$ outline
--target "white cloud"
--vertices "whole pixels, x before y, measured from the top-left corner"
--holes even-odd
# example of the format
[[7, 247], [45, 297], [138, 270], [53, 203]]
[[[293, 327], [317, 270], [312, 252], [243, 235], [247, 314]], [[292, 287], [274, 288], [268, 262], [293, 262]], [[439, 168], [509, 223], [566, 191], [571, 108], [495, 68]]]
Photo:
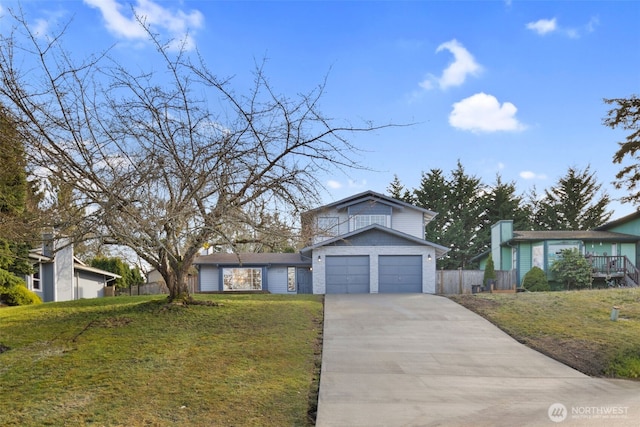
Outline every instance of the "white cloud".
[[479, 93], [453, 104], [453, 109], [449, 116], [449, 121], [450, 125], [456, 128], [473, 132], [517, 131], [523, 130], [526, 128], [516, 117], [517, 108], [511, 102], [506, 102], [501, 105], [496, 97], [483, 93]]
[[547, 178], [545, 174], [536, 174], [535, 172], [529, 171], [523, 171], [519, 173], [520, 177], [526, 180], [539, 179], [545, 179]]
[[327, 186], [332, 189], [338, 189], [342, 188], [342, 184], [339, 182], [334, 180], [330, 180], [328, 181], [327, 182]]
[[37, 18], [32, 26], [32, 28], [33, 34], [37, 37], [42, 38], [46, 36], [49, 30], [49, 21], [45, 19], [41, 18], [38, 19]]
[[170, 10], [150, 0], [137, 0], [131, 12], [130, 6], [120, 3], [116, 0], [84, 0], [85, 4], [100, 10], [108, 30], [115, 36], [130, 40], [147, 40], [147, 35], [143, 28], [136, 22], [136, 16], [140, 17], [145, 24], [150, 26], [152, 31], [165, 30], [174, 40], [172, 47], [176, 49], [180, 47], [183, 42], [186, 49], [192, 49], [196, 46], [193, 38], [189, 34], [202, 27], [204, 18], [200, 11], [194, 10], [187, 13], [181, 10]]
[[526, 28], [535, 32], [539, 35], [545, 35], [554, 32], [562, 34], [573, 39], [579, 39], [584, 32], [589, 33], [594, 32], [596, 27], [599, 25], [599, 21], [598, 17], [592, 17], [587, 24], [586, 24], [581, 28], [571, 28], [560, 26], [557, 22], [556, 18], [550, 19], [543, 19], [526, 24]]
[[443, 72], [440, 78], [429, 74], [425, 80], [419, 83], [419, 86], [426, 90], [431, 90], [436, 83], [443, 90], [449, 87], [463, 85], [468, 75], [477, 76], [482, 70], [482, 66], [477, 63], [471, 53], [460, 43], [454, 39], [453, 40], [443, 43], [436, 49], [436, 53], [446, 50], [453, 54], [454, 60]]
[[557, 27], [556, 18], [551, 19], [541, 19], [535, 22], [531, 22], [526, 25], [526, 28], [531, 30], [541, 35], [545, 35], [552, 32], [556, 31]]

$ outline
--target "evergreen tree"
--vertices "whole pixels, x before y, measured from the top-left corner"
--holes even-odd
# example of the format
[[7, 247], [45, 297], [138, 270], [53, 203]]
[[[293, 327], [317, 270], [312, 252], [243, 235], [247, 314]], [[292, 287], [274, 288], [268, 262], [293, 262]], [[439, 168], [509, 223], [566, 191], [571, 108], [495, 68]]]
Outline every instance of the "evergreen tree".
[[482, 201], [483, 185], [479, 178], [467, 174], [459, 160], [457, 166], [451, 173], [449, 177], [445, 176], [441, 169], [433, 169], [422, 176], [420, 188], [414, 191], [416, 205], [439, 213], [425, 228], [425, 236], [426, 240], [451, 248], [443, 259], [438, 260], [439, 268], [451, 269], [462, 268], [469, 268], [469, 260], [480, 252], [484, 243], [478, 238], [482, 227], [482, 215], [484, 208]]
[[398, 200], [413, 204], [415, 202], [414, 197], [410, 191], [402, 185], [397, 175], [395, 175], [392, 181], [387, 188], [387, 192], [389, 195], [391, 197]]
[[38, 228], [35, 224], [39, 214], [36, 209], [38, 196], [34, 190], [35, 185], [27, 180], [26, 160], [24, 147], [13, 121], [7, 110], [0, 106], [0, 268], [18, 275], [30, 274], [32, 269], [28, 256], [29, 250], [38, 238]]
[[425, 228], [425, 239], [432, 242], [448, 247], [450, 245], [444, 239], [444, 231], [447, 227], [449, 210], [448, 204], [449, 196], [449, 184], [447, 179], [441, 169], [432, 169], [427, 173], [422, 173], [420, 185], [414, 192], [415, 205], [439, 213]]
[[609, 105], [615, 105], [617, 106], [609, 111], [607, 117], [604, 121], [605, 125], [613, 129], [620, 128], [626, 131], [630, 131], [624, 142], [618, 142], [619, 148], [615, 154], [613, 159], [614, 163], [620, 164], [625, 159], [631, 160], [630, 164], [626, 165], [617, 173], [615, 182], [616, 188], [624, 188], [629, 191], [629, 195], [622, 198], [623, 201], [630, 202], [636, 204], [640, 203], [640, 191], [637, 186], [640, 180], [640, 158], [637, 153], [640, 149], [640, 98], [636, 95], [632, 95], [628, 98], [606, 99], [603, 101]]
[[130, 269], [120, 258], [98, 256], [100, 257], [93, 258], [90, 262], [90, 267], [98, 268], [122, 276], [115, 280], [113, 284], [118, 288], [125, 288], [129, 287]]
[[482, 251], [488, 249], [491, 243], [491, 226], [501, 220], [513, 220], [514, 230], [526, 230], [531, 228], [530, 223], [530, 212], [524, 201], [523, 197], [516, 194], [515, 182], [503, 182], [501, 176], [497, 174], [495, 183], [488, 187], [482, 201], [485, 209], [482, 215], [482, 228], [479, 234], [478, 245]]
[[613, 211], [606, 211], [610, 201], [609, 195], [601, 189], [602, 185], [598, 183], [594, 171], [593, 173], [588, 165], [583, 171], [573, 167], [569, 168], [567, 174], [559, 179], [555, 186], [550, 189], [545, 190], [545, 195], [533, 211], [534, 223], [534, 228], [540, 230], [586, 230], [594, 228], [605, 223], [610, 219]]
[[484, 285], [488, 285], [490, 280], [491, 281], [495, 281], [497, 277], [496, 275], [494, 262], [491, 253], [489, 253], [489, 254], [484, 272], [483, 279], [483, 283]]

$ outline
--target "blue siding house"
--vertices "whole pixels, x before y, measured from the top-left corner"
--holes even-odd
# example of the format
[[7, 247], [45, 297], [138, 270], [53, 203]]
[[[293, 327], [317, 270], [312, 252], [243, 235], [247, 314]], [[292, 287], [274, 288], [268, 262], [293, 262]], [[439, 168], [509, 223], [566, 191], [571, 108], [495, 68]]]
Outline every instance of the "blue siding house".
[[265, 291], [276, 293], [380, 293], [391, 292], [436, 293], [436, 259], [444, 255], [448, 248], [424, 240], [425, 225], [438, 214], [369, 190], [304, 213], [301, 217], [303, 242], [304, 247], [296, 254], [212, 254], [198, 257], [194, 263], [198, 270], [199, 292]]

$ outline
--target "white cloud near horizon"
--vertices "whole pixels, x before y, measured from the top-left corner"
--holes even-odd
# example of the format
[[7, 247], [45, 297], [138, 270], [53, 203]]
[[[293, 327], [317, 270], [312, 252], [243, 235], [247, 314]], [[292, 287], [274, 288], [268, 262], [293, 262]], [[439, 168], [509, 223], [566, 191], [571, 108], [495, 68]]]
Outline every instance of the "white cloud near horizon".
[[527, 127], [516, 118], [517, 109], [514, 104], [507, 102], [501, 104], [496, 97], [481, 92], [458, 102], [453, 104], [453, 109], [449, 116], [449, 123], [452, 127], [476, 133], [485, 132], [510, 131], [522, 131]]
[[436, 53], [446, 50], [453, 54], [454, 59], [444, 71], [441, 76], [437, 77], [429, 74], [426, 79], [419, 83], [419, 86], [429, 91], [436, 84], [443, 90], [449, 87], [459, 86], [463, 84], [469, 75], [474, 76], [479, 75], [482, 70], [482, 66], [478, 64], [471, 53], [459, 42], [455, 38], [438, 46]]
[[545, 179], [548, 177], [544, 174], [538, 174], [534, 172], [530, 171], [523, 171], [518, 175], [522, 178], [526, 180], [539, 179]]
[[153, 32], [164, 30], [174, 40], [170, 47], [177, 49], [184, 45], [185, 49], [190, 50], [195, 48], [195, 42], [192, 36], [195, 31], [203, 26], [204, 18], [201, 12], [193, 10], [188, 13], [181, 10], [170, 10], [150, 0], [137, 0], [135, 4], [131, 6], [121, 3], [116, 0], [83, 0], [88, 6], [99, 9], [105, 22], [106, 28], [117, 37], [136, 41], [147, 40], [148, 36], [145, 31], [136, 20], [136, 16], [140, 17], [145, 24], [150, 26]]

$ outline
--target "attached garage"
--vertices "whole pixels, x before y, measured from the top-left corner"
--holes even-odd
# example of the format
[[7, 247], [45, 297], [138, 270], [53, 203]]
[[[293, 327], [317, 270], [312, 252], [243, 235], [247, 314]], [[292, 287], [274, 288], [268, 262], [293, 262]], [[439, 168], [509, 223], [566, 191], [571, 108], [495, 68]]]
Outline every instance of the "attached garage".
[[378, 257], [379, 287], [379, 293], [422, 293], [422, 255], [382, 255]]
[[370, 293], [369, 262], [369, 256], [326, 256], [326, 294], [339, 294]]

